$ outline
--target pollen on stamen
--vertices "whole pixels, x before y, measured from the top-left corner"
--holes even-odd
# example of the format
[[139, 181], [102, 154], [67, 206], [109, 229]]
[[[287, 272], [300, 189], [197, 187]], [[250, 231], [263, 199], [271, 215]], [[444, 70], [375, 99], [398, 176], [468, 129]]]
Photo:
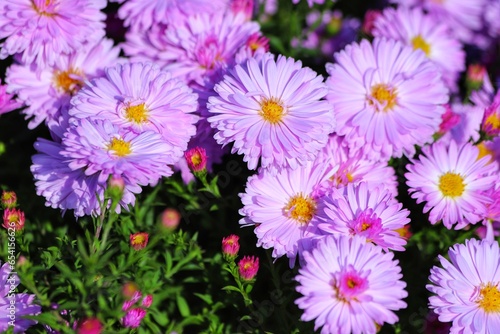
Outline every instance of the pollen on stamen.
[[453, 173], [451, 172], [447, 172], [440, 177], [438, 186], [443, 195], [447, 197], [453, 197], [451, 198], [457, 197], [462, 195], [465, 189], [464, 178], [459, 174]]
[[70, 69], [66, 71], [56, 71], [54, 74], [54, 78], [55, 84], [57, 88], [64, 92], [72, 95], [76, 93], [83, 86], [83, 82], [80, 80], [75, 78], [76, 76], [81, 77], [82, 73], [76, 69]]
[[479, 292], [479, 296], [476, 302], [486, 313], [500, 313], [500, 292], [498, 288], [498, 284], [494, 285], [490, 283], [481, 286]]
[[113, 151], [117, 156], [122, 157], [129, 155], [131, 152], [131, 147], [130, 143], [121, 139], [117, 138], [113, 138], [110, 143], [109, 142], [108, 149], [109, 151]]
[[130, 105], [130, 104], [125, 107], [125, 116], [129, 121], [134, 122], [138, 124], [140, 124], [148, 121], [148, 110], [145, 105], [145, 103], [140, 103], [142, 104], [134, 105]]
[[316, 203], [313, 199], [308, 196], [304, 196], [301, 194], [292, 197], [287, 204], [284, 209], [285, 214], [289, 217], [293, 219], [301, 224], [308, 224], [316, 213]]
[[421, 35], [418, 35], [414, 37], [411, 42], [414, 49], [415, 50], [421, 49], [428, 57], [430, 55], [431, 49], [430, 44], [425, 41]]
[[376, 110], [381, 112], [381, 110], [385, 112], [393, 109], [397, 102], [397, 98], [396, 89], [392, 88], [385, 84], [377, 84], [372, 87], [371, 92], [371, 98], [368, 99], [368, 103], [375, 106]]
[[264, 99], [260, 105], [261, 109], [260, 109], [259, 113], [268, 123], [275, 124], [281, 122], [284, 114], [284, 108], [279, 100], [274, 98], [269, 99]]

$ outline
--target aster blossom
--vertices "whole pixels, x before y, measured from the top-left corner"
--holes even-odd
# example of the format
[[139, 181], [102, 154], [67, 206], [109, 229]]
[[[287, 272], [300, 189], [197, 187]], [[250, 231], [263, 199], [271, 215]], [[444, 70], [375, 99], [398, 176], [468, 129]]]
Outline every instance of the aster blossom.
[[6, 332], [13, 322], [14, 324], [14, 333], [23, 333], [30, 327], [38, 323], [36, 320], [26, 319], [22, 316], [29, 316], [36, 315], [41, 313], [41, 307], [35, 303], [35, 295], [24, 293], [15, 293], [15, 289], [19, 285], [20, 281], [16, 273], [12, 273], [13, 267], [8, 263], [4, 263], [0, 268], [0, 331]]
[[250, 177], [247, 181], [245, 192], [240, 195], [244, 207], [238, 212], [243, 216], [239, 223], [243, 226], [255, 226], [254, 231], [258, 239], [257, 246], [267, 249], [273, 248], [272, 256], [276, 258], [286, 255], [290, 259], [289, 264], [293, 267], [299, 248], [299, 241], [305, 238], [312, 238], [318, 234], [318, 228], [311, 223], [322, 204], [316, 192], [317, 185], [336, 170], [331, 171], [328, 165], [311, 163], [293, 170], [286, 169], [274, 176], [266, 170], [262, 170], [257, 174]]
[[396, 250], [403, 251], [407, 240], [399, 234], [397, 230], [403, 228], [410, 222], [408, 210], [402, 208], [402, 204], [396, 201], [390, 192], [382, 188], [369, 188], [367, 184], [363, 182], [356, 185], [351, 183], [342, 188], [334, 188], [329, 194], [324, 197], [322, 210], [318, 212], [316, 222], [319, 229], [328, 234], [342, 234], [352, 237], [356, 235], [364, 237], [367, 241], [379, 245], [385, 250]]
[[414, 145], [422, 145], [433, 140], [432, 136], [437, 130], [441, 121], [441, 115], [445, 110], [442, 105], [448, 101], [448, 93], [434, 64], [428, 60], [423, 52], [418, 52], [398, 41], [381, 38], [375, 38], [372, 45], [366, 40], [351, 44], [335, 55], [336, 64], [327, 64], [326, 69], [330, 76], [326, 81], [329, 91], [327, 98], [333, 105], [337, 122], [337, 133], [345, 136], [352, 150], [363, 148], [367, 151], [372, 151], [373, 158], [385, 159], [391, 157], [400, 157], [404, 154], [411, 156], [415, 153]]
[[321, 327], [321, 334], [333, 333], [376, 334], [377, 326], [381, 326], [385, 323], [393, 324], [398, 321], [397, 315], [393, 312], [406, 307], [406, 303], [401, 300], [407, 296], [406, 283], [402, 281], [401, 269], [392, 252], [384, 253], [380, 247], [367, 243], [359, 236], [352, 238], [345, 236], [329, 235], [320, 240], [314, 249], [304, 253], [305, 265], [299, 269], [299, 275], [295, 277], [299, 284], [296, 289], [302, 296], [295, 301], [299, 308], [304, 310], [300, 320], [307, 321], [315, 320], [315, 331]]
[[412, 46], [414, 49], [423, 51], [438, 67], [443, 75], [447, 87], [453, 90], [457, 90], [457, 80], [460, 72], [465, 71], [465, 53], [460, 43], [452, 33], [449, 27], [440, 21], [434, 16], [424, 13], [422, 8], [416, 8], [410, 9], [403, 7], [397, 9], [391, 8], [385, 9], [380, 16], [378, 16], [374, 23], [373, 36], [390, 38], [400, 41], [406, 45]]
[[233, 142], [232, 153], [243, 154], [249, 169], [255, 169], [259, 164], [274, 173], [285, 168], [294, 169], [314, 159], [319, 150], [325, 146], [328, 140], [328, 135], [335, 130], [335, 118], [330, 104], [323, 100], [327, 92], [321, 76], [309, 68], [302, 66], [301, 62], [280, 55], [275, 61], [273, 54], [268, 53], [258, 59], [251, 58], [245, 63], [235, 66], [215, 88], [217, 95], [209, 98], [208, 108], [211, 115], [208, 120], [217, 131], [214, 137], [219, 144], [226, 145]]
[[449, 333], [496, 333], [500, 327], [500, 292], [499, 288], [500, 280], [500, 249], [497, 241], [493, 241], [470, 239], [463, 244], [456, 244], [448, 250], [449, 260], [440, 255], [439, 258], [441, 266], [433, 266], [429, 277], [430, 283], [425, 287], [434, 294], [429, 299], [429, 303], [441, 322], [453, 322]]
[[114, 66], [117, 61], [120, 50], [118, 47], [113, 47], [113, 41], [108, 38], [85, 44], [80, 50], [66, 54], [59, 55], [52, 66], [38, 67], [36, 72], [32, 70], [33, 64], [29, 63], [23, 64], [13, 64], [7, 69], [6, 78], [9, 91], [17, 94], [18, 100], [29, 106], [22, 111], [29, 120], [28, 126], [31, 130], [43, 122], [49, 123], [53, 120], [57, 120], [61, 113], [69, 108], [71, 97], [79, 91], [86, 81], [104, 75], [104, 67]]
[[496, 174], [499, 166], [495, 163], [489, 163], [490, 157], [483, 157], [479, 159], [479, 149], [469, 143], [458, 144], [453, 140], [448, 145], [439, 141], [422, 149], [422, 155], [407, 166], [408, 171], [405, 175], [407, 184], [410, 188], [411, 197], [416, 199], [418, 203], [425, 202], [424, 213], [429, 212], [429, 219], [431, 224], [435, 224], [441, 220], [446, 228], [450, 229], [455, 225], [454, 229], [460, 229], [469, 224], [474, 224], [483, 219], [486, 212], [486, 205], [489, 199], [481, 194], [493, 186], [498, 178]]
[[174, 163], [182, 157], [189, 141], [196, 131], [195, 124], [199, 118], [194, 113], [198, 107], [197, 97], [187, 85], [178, 80], [173, 78], [169, 72], [161, 70], [158, 66], [151, 63], [124, 63], [106, 69], [104, 76], [92, 80], [71, 99], [71, 107], [67, 113], [76, 118], [91, 118], [108, 119], [114, 124], [121, 127], [130, 127], [137, 132], [152, 131], [159, 133], [165, 142], [169, 143], [171, 147], [167, 150], [171, 155], [170, 163]]
[[81, 48], [85, 43], [101, 39], [105, 33], [105, 26], [104, 21], [107, 16], [99, 10], [106, 6], [107, 2], [103, 0], [76, 0], [71, 2], [58, 0], [1, 0], [0, 5], [0, 40], [5, 39], [0, 46], [0, 59], [5, 59], [7, 56], [22, 52], [21, 59], [22, 63], [30, 63], [35, 62], [37, 66], [52, 65], [61, 54], [68, 54]]

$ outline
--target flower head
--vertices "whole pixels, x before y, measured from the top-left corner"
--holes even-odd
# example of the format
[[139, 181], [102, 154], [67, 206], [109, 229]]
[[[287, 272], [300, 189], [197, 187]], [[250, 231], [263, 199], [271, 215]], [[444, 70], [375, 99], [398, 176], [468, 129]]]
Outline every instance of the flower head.
[[294, 302], [304, 311], [300, 320], [307, 321], [315, 320], [315, 331], [322, 327], [321, 333], [376, 333], [376, 327], [385, 323], [394, 324], [399, 319], [394, 312], [406, 307], [406, 303], [401, 300], [407, 296], [405, 289], [406, 283], [401, 280], [401, 270], [392, 252], [384, 253], [382, 248], [365, 242], [363, 238], [357, 236], [353, 238], [341, 235], [329, 235], [319, 240], [315, 248], [310, 251], [304, 252], [305, 265], [299, 269], [299, 274], [296, 278], [299, 284], [296, 289], [302, 296]]
[[469, 224], [474, 224], [483, 219], [486, 212], [486, 205], [489, 199], [481, 193], [487, 190], [493, 186], [498, 178], [495, 174], [498, 168], [498, 164], [490, 164], [488, 156], [478, 160], [479, 149], [469, 143], [457, 144], [453, 140], [448, 145], [439, 141], [431, 145], [424, 147], [421, 156], [411, 164], [407, 165], [408, 173], [405, 174], [411, 195], [418, 203], [425, 202], [424, 212], [430, 212], [429, 219], [433, 225], [442, 220], [446, 228], [451, 229], [455, 224], [455, 229], [460, 229]]
[[[23, 333], [30, 327], [38, 323], [36, 321], [22, 317], [41, 314], [41, 306], [34, 303], [35, 299], [35, 295], [23, 293], [12, 293], [12, 290], [16, 288], [19, 285], [20, 281], [16, 273], [13, 273], [14, 268], [7, 263], [4, 263], [0, 268], [0, 332], [6, 332], [13, 320], [14, 323], [14, 333]], [[11, 319], [11, 314], [15, 314], [15, 319]]]
[[476, 90], [480, 88], [482, 86], [485, 76], [487, 76], [487, 72], [485, 66], [481, 64], [471, 64], [467, 67], [466, 78], [466, 83], [468, 87], [472, 90]]
[[80, 322], [76, 330], [77, 334], [100, 334], [103, 330], [103, 326], [99, 319], [95, 318], [87, 318]]
[[24, 227], [25, 220], [25, 216], [24, 212], [18, 209], [14, 208], [7, 208], [4, 210], [3, 217], [3, 224], [2, 226], [6, 229], [13, 229], [16, 231], [21, 231]]
[[161, 225], [167, 229], [174, 230], [179, 224], [181, 219], [181, 215], [179, 211], [173, 208], [167, 208], [162, 212], [161, 217]]
[[232, 234], [222, 239], [222, 251], [224, 256], [229, 259], [233, 259], [237, 257], [239, 249], [240, 249], [239, 238], [237, 235]]
[[149, 234], [145, 232], [136, 232], [138, 233], [131, 234], [130, 237], [130, 243], [131, 247], [135, 249], [136, 251], [144, 248], [147, 246], [149, 238]]
[[497, 93], [494, 100], [491, 105], [486, 108], [485, 110], [481, 128], [489, 136], [498, 136], [500, 133], [500, 93]]
[[238, 270], [241, 278], [246, 281], [249, 281], [255, 278], [259, 268], [259, 258], [254, 256], [244, 256], [238, 263]]
[[58, 57], [69, 54], [80, 49], [88, 42], [92, 42], [103, 37], [105, 33], [105, 26], [104, 22], [106, 15], [99, 10], [106, 6], [106, 1], [84, 0], [76, 0], [71, 2], [56, 0], [30, 0], [8, 1], [0, 1], [0, 39], [5, 39], [1, 46], [0, 53], [0, 58], [4, 59], [10, 55], [21, 53], [21, 59], [23, 63], [30, 63], [35, 62], [37, 66], [53, 65]]
[[153, 300], [153, 296], [150, 294], [149, 294], [145, 296], [144, 297], [142, 300], [141, 305], [146, 308], [149, 308], [152, 304]]
[[372, 45], [366, 40], [348, 45], [345, 49], [335, 55], [336, 64], [327, 64], [327, 71], [330, 75], [326, 82], [329, 88], [328, 100], [332, 103], [337, 119], [337, 133], [345, 136], [352, 150], [364, 149], [380, 159], [391, 157], [400, 157], [403, 153], [412, 157], [415, 151], [414, 145], [421, 145], [431, 141], [441, 122], [441, 115], [446, 111], [442, 105], [448, 101], [448, 92], [442, 82], [439, 72], [423, 52], [418, 52], [398, 41], [381, 38], [375, 38]]
[[204, 148], [200, 147], [195, 147], [185, 152], [185, 158], [191, 171], [197, 173], [195, 172], [199, 172], [206, 171], [207, 157], [206, 151]]
[[495, 333], [498, 328], [498, 317], [500, 313], [500, 259], [499, 255], [500, 249], [497, 241], [468, 239], [464, 244], [455, 244], [448, 252], [449, 260], [439, 255], [441, 266], [433, 266], [429, 279], [431, 283], [425, 287], [434, 294], [429, 299], [430, 306], [438, 316], [441, 322], [453, 322], [449, 333]]
[[135, 308], [128, 310], [126, 314], [122, 319], [122, 323], [124, 327], [131, 328], [138, 328], [140, 325], [142, 320], [145, 316], [147, 312], [144, 309], [140, 308]]
[[314, 159], [319, 150], [326, 145], [329, 134], [335, 129], [335, 120], [331, 105], [321, 99], [328, 93], [320, 75], [310, 69], [302, 66], [301, 62], [280, 55], [276, 61], [272, 54], [267, 53], [258, 60], [251, 58], [245, 63], [237, 66], [214, 88], [218, 95], [209, 98], [208, 108], [212, 116], [207, 119], [217, 131], [214, 137], [218, 143], [224, 145], [233, 143], [232, 151], [244, 155], [244, 161], [248, 162], [249, 169], [256, 169], [258, 164], [274, 173], [285, 168], [294, 169]]
[[7, 191], [3, 190], [2, 192], [1, 199], [1, 203], [3, 208], [14, 208], [17, 204], [17, 196], [15, 192], [13, 191]]

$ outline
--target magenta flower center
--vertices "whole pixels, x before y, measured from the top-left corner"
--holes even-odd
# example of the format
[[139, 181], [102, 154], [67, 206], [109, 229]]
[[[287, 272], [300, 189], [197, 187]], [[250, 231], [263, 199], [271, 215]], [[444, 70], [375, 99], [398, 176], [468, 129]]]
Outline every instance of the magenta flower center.
[[336, 298], [344, 302], [348, 303], [352, 301], [357, 301], [359, 296], [368, 289], [368, 280], [359, 273], [352, 268], [349, 270], [335, 274], [336, 278], [334, 279], [333, 288], [336, 293]]
[[284, 209], [284, 214], [293, 219], [301, 224], [306, 224], [310, 222], [316, 212], [316, 203], [311, 197], [307, 196], [303, 196], [302, 193], [292, 197], [287, 204]]
[[366, 209], [358, 214], [352, 221], [348, 223], [348, 226], [352, 235], [360, 235], [366, 237], [368, 241], [372, 241], [379, 235], [382, 230], [382, 222], [380, 218], [373, 212], [373, 209]]
[[260, 109], [259, 113], [268, 123], [275, 124], [281, 122], [284, 113], [284, 109], [281, 102], [278, 99], [272, 98], [268, 99], [264, 99], [260, 105], [261, 109]]
[[479, 306], [481, 308], [487, 313], [500, 313], [500, 292], [498, 288], [498, 283], [494, 285], [491, 283], [479, 287], [478, 295], [475, 301]]
[[369, 97], [368, 102], [369, 104], [374, 106], [377, 111], [383, 111], [385, 112], [393, 109], [397, 102], [397, 96], [395, 88], [392, 88], [385, 84], [377, 84], [372, 87], [371, 92], [371, 97]]
[[129, 155], [131, 152], [130, 143], [118, 138], [113, 138], [109, 144], [108, 145], [108, 150], [113, 151], [117, 156], [122, 157]]
[[125, 115], [128, 120], [132, 122], [138, 123], [138, 124], [146, 122], [148, 119], [147, 111], [148, 113], [148, 111], [144, 103], [140, 103], [142, 104], [134, 105], [128, 105], [125, 109]]
[[203, 42], [196, 52], [198, 61], [202, 68], [209, 70], [213, 70], [216, 66], [217, 63], [224, 63], [225, 61], [224, 57], [222, 56], [222, 52], [217, 37], [212, 35], [207, 37]]

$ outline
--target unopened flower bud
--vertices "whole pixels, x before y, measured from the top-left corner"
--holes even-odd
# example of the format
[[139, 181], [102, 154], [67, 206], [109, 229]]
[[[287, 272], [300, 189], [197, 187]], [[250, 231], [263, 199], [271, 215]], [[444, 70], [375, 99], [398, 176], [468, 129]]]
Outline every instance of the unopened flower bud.
[[88, 318], [79, 323], [79, 324], [76, 330], [77, 334], [99, 334], [103, 331], [103, 327], [100, 321], [96, 318]]
[[12, 208], [8, 208], [4, 210], [3, 217], [3, 224], [2, 226], [6, 229], [13, 229], [17, 232], [23, 230], [25, 222], [25, 216], [24, 212], [18, 209]]
[[252, 256], [244, 256], [238, 263], [238, 267], [239, 273], [242, 279], [248, 281], [252, 280], [256, 275], [258, 271], [259, 267], [259, 258]]
[[185, 152], [185, 157], [188, 165], [191, 171], [195, 173], [199, 172], [203, 172], [206, 171], [207, 157], [206, 150], [203, 148], [199, 147], [195, 147]]
[[239, 237], [236, 235], [232, 234], [222, 239], [222, 251], [225, 258], [230, 260], [236, 258], [238, 254], [239, 248], [240, 250]]
[[178, 226], [180, 222], [181, 218], [181, 215], [179, 211], [173, 208], [167, 208], [162, 212], [161, 217], [161, 223], [163, 227], [169, 230], [175, 230]]
[[2, 192], [1, 201], [2, 206], [5, 210], [5, 208], [14, 208], [17, 204], [17, 196], [15, 192], [13, 191], [5, 191], [5, 190]]

